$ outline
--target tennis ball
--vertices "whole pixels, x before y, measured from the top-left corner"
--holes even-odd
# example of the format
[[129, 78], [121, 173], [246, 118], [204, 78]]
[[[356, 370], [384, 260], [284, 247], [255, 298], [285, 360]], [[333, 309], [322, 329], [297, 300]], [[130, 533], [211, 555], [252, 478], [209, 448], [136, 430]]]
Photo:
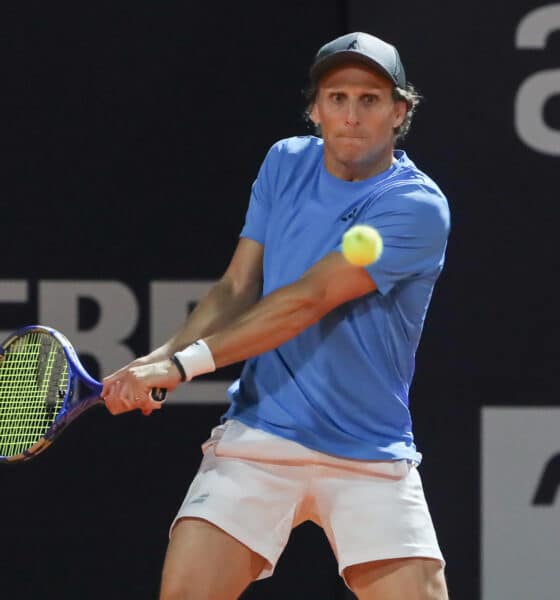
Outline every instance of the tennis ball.
[[383, 241], [378, 231], [373, 227], [366, 225], [355, 225], [345, 232], [342, 241], [342, 252], [347, 261], [356, 266], [365, 266], [377, 261], [383, 250]]

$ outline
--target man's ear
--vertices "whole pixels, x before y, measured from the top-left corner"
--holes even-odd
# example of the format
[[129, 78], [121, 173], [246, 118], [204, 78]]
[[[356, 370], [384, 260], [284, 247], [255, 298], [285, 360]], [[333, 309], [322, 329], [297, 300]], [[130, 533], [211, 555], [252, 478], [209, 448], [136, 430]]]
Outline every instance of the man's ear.
[[312, 121], [316, 126], [320, 126], [320, 118], [318, 113], [317, 104], [315, 101], [309, 113], [309, 116]]
[[408, 109], [408, 104], [404, 101], [400, 101], [395, 103], [395, 118], [393, 127], [396, 128], [400, 127], [404, 121], [406, 117]]

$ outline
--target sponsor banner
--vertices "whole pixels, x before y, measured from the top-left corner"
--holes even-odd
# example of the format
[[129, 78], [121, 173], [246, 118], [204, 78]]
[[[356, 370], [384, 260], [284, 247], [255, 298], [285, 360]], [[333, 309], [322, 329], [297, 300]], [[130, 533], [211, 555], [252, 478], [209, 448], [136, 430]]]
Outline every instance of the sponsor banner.
[[502, 407], [487, 407], [482, 410], [481, 454], [482, 459], [481, 506], [482, 533], [481, 537], [482, 589], [482, 600], [557, 600], [560, 595], [560, 408], [554, 407]]

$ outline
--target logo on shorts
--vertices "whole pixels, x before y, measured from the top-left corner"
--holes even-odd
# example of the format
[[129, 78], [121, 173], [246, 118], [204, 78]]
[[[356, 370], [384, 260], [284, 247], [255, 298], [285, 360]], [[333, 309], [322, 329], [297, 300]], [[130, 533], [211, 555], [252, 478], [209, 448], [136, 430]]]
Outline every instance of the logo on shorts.
[[202, 503], [209, 497], [209, 493], [204, 493], [206, 494], [202, 494], [191, 500], [189, 500], [188, 504], [198, 504]]

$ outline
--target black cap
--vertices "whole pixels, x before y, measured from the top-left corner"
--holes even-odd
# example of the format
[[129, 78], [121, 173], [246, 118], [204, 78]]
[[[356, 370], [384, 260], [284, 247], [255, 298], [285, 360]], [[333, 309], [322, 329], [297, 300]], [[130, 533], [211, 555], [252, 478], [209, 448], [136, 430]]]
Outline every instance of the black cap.
[[359, 62], [376, 68], [382, 71], [397, 87], [406, 88], [406, 78], [404, 69], [397, 50], [394, 46], [370, 34], [361, 32], [354, 32], [339, 37], [321, 47], [316, 55], [310, 70], [311, 80], [316, 83], [327, 70], [348, 62]]

